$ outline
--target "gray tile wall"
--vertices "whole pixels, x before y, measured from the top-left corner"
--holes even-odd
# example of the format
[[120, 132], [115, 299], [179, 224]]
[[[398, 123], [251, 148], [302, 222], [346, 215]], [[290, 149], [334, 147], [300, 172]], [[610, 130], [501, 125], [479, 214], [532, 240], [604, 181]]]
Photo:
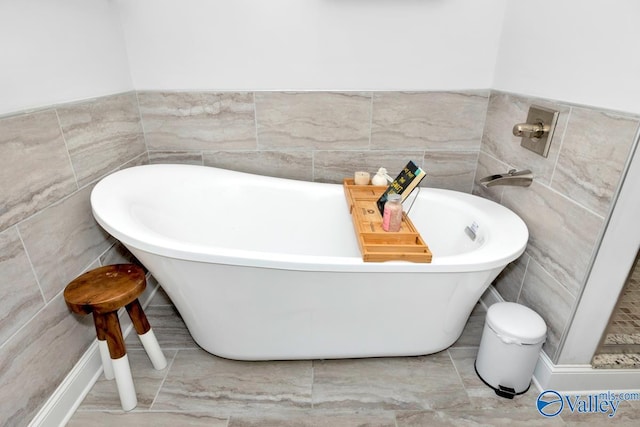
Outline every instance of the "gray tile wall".
[[381, 165], [395, 175], [410, 159], [426, 167], [428, 173], [423, 185], [471, 192], [488, 101], [488, 91], [467, 91], [462, 92], [273, 92], [239, 93], [177, 92], [171, 93], [139, 92], [140, 107], [151, 163], [175, 162], [208, 165], [279, 177], [326, 182], [341, 182], [343, 177], [352, 175], [355, 170], [366, 170], [374, 174]]
[[[500, 186], [487, 189], [475, 185], [473, 192], [501, 203], [518, 213], [527, 224], [530, 234], [529, 243], [525, 254], [505, 270], [496, 281], [496, 287], [505, 300], [522, 303], [537, 311], [546, 321], [549, 331], [548, 338], [543, 348], [552, 359], [556, 359], [560, 343], [580, 294], [591, 259], [597, 247], [614, 194], [619, 184], [640, 120], [639, 116], [572, 105], [493, 91], [489, 100], [486, 122], [477, 166], [476, 179], [492, 174], [505, 172], [511, 168], [533, 170], [534, 182], [529, 188]], [[520, 147], [520, 140], [512, 135], [511, 129], [514, 124], [526, 121], [528, 109], [531, 103], [559, 110], [560, 115], [548, 158], [542, 157]]]
[[101, 258], [109, 260], [118, 248], [113, 241], [95, 222], [92, 216], [89, 201], [90, 192], [96, 180], [116, 169], [132, 164], [148, 162], [135, 92], [117, 95], [0, 118], [0, 361], [0, 425], [27, 425], [87, 349], [95, 336], [91, 317], [79, 318], [68, 312], [62, 293], [67, 283], [82, 272], [101, 264]]

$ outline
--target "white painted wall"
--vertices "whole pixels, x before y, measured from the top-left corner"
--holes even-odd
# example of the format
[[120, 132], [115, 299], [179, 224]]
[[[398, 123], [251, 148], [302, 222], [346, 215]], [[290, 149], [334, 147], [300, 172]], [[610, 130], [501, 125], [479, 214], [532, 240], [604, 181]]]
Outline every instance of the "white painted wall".
[[0, 114], [135, 89], [184, 90], [272, 90], [433, 90], [490, 88], [636, 113], [640, 113], [640, 55], [637, 44], [640, 39], [640, 2], [636, 0], [518, 0], [142, 0], [1, 0], [0, 5]]
[[237, 90], [284, 89], [311, 90], [458, 89], [491, 87], [506, 0], [172, 0], [117, 0], [120, 7], [134, 85], [138, 89], [184, 90], [188, 89]]
[[504, 26], [493, 85], [495, 89], [636, 113], [640, 113], [640, 0], [520, 0], [507, 2]]
[[122, 31], [115, 2], [107, 0], [1, 0], [0, 5], [0, 114], [120, 92], [132, 89]]

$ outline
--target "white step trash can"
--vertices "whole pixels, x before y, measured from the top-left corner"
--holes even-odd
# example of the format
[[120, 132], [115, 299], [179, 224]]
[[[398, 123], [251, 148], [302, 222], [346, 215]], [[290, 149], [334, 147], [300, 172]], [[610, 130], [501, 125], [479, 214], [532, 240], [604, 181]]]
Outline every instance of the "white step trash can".
[[516, 395], [523, 394], [529, 389], [531, 381], [541, 348], [545, 340], [547, 329], [544, 320], [534, 311], [520, 304], [508, 302], [502, 302], [494, 304], [488, 309], [480, 345], [475, 364], [475, 370], [482, 381], [494, 390], [497, 395], [511, 399]]

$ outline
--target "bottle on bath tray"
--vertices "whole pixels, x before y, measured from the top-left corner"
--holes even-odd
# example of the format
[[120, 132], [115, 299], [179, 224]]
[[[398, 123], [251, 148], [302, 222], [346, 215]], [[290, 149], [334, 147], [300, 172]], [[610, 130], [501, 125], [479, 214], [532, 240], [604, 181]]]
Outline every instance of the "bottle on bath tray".
[[401, 227], [402, 217], [402, 205], [401, 200], [402, 196], [398, 194], [389, 194], [386, 202], [384, 208], [382, 227], [384, 231], [392, 232], [396, 232], [400, 231]]
[[375, 186], [384, 186], [388, 185], [389, 182], [393, 181], [391, 177], [388, 174], [386, 169], [382, 167], [380, 168], [379, 168], [377, 173], [375, 174], [371, 180], [371, 184]]

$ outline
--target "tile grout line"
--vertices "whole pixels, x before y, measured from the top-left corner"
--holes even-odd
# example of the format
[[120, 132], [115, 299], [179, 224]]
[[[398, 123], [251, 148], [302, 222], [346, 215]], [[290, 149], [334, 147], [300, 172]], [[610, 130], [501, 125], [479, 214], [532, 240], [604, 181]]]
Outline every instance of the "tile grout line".
[[168, 363], [166, 368], [167, 370], [163, 378], [153, 399], [150, 405], [149, 406], [149, 411], [153, 408], [159, 395], [161, 390], [164, 385], [177, 356], [180, 350], [176, 350], [170, 362], [171, 363]]
[[370, 95], [369, 119], [369, 130], [368, 135], [369, 133], [368, 144], [368, 151], [372, 151], [372, 144], [373, 122], [373, 110], [374, 104], [373, 100], [374, 100], [375, 93], [373, 90]]
[[253, 105], [254, 119], [254, 130], [255, 140], [256, 146], [255, 144], [255, 149], [256, 153], [261, 151], [261, 146], [259, 137], [258, 126], [256, 95], [255, 91], [253, 91], [252, 94]]
[[59, 130], [65, 146], [65, 150], [67, 154], [67, 156], [76, 184], [76, 191], [80, 190], [81, 187], [77, 175], [70, 151], [66, 136], [61, 123], [57, 107], [52, 110], [54, 110], [58, 124]]
[[562, 150], [567, 132], [571, 119], [573, 111], [573, 107], [569, 106], [569, 110], [567, 114], [567, 118], [565, 127], [563, 130], [562, 136], [560, 138], [560, 144], [558, 148], [558, 152], [552, 170], [551, 175], [549, 179], [549, 187], [552, 188], [554, 180], [560, 159], [562, 154]]
[[315, 366], [316, 360], [312, 360], [311, 363], [311, 389], [310, 402], [311, 410], [315, 409], [314, 408], [314, 401], [313, 396], [314, 392], [315, 376]]
[[[15, 225], [8, 228], [15, 227], [26, 255], [35, 277], [37, 285], [44, 299], [44, 303], [29, 319], [25, 320], [21, 326], [13, 333], [7, 337], [0, 345], [0, 350], [4, 348], [8, 343], [24, 329], [28, 327], [29, 323], [39, 316], [41, 312], [43, 312], [55, 298], [64, 293], [65, 288], [64, 287], [52, 296], [50, 300], [47, 301], [46, 297], [42, 288], [37, 274], [36, 273], [27, 249], [23, 241], [17, 225]], [[99, 259], [95, 259], [81, 269], [80, 274], [88, 269], [95, 261], [99, 261]]]
[[14, 225], [14, 227], [26, 256], [37, 285], [43, 300], [44, 308], [48, 303], [46, 297], [42, 288], [42, 286], [29, 252], [20, 232], [18, 225]]
[[[531, 262], [532, 256], [528, 254], [527, 253], [528, 258], [526, 263], [525, 268], [522, 279], [521, 280], [518, 292], [518, 294], [516, 297], [516, 302], [519, 302], [522, 292], [524, 285], [525, 280], [527, 276], [530, 260]], [[546, 269], [543, 268], [543, 269], [546, 273]]]
[[139, 96], [139, 92], [136, 90], [134, 90], [136, 101], [137, 106], [140, 129], [141, 130], [147, 157], [147, 162], [150, 162], [149, 151], [149, 145], [147, 141], [147, 134], [144, 123], [140, 106]]
[[468, 392], [461, 375], [456, 365], [451, 354], [448, 347], [447, 352], [447, 354], [452, 365], [455, 371], [459, 381], [464, 390], [466, 394], [468, 398]]

